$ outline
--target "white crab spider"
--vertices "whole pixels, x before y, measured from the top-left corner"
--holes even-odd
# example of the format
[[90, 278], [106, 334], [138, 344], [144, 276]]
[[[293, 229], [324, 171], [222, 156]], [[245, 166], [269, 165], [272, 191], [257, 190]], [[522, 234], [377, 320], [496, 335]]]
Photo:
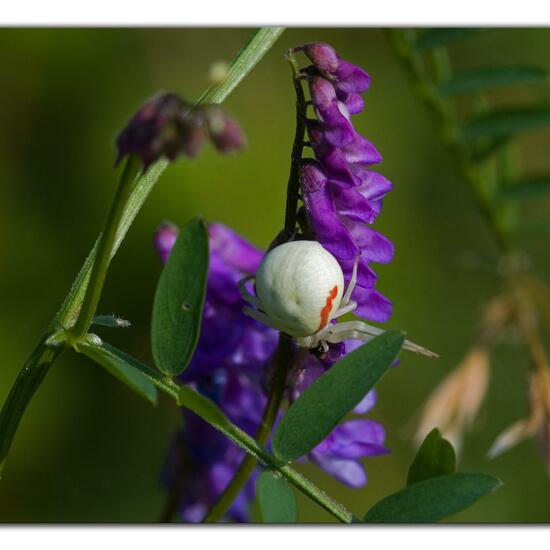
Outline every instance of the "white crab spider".
[[[242, 296], [251, 305], [244, 308], [246, 314], [266, 325], [294, 337], [299, 347], [310, 349], [318, 348], [326, 352], [328, 343], [337, 343], [349, 339], [370, 340], [385, 331], [360, 321], [343, 322], [334, 324], [332, 320], [352, 311], [357, 307], [357, 303], [350, 299], [356, 283], [358, 257], [355, 263], [351, 280], [344, 293], [344, 274], [334, 256], [315, 241], [295, 241], [280, 245], [270, 251], [263, 259], [255, 277], [255, 286], [256, 296], [250, 293], [245, 284], [255, 276], [250, 276], [240, 281], [239, 288]], [[435, 353], [406, 340], [403, 347], [411, 351], [431, 357], [438, 357]]]

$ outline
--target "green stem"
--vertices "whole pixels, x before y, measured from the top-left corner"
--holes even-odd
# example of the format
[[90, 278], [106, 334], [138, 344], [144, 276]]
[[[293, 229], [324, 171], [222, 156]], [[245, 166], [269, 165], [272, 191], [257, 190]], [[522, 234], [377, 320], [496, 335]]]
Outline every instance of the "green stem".
[[[402, 63], [415, 90], [437, 122], [443, 141], [454, 158], [460, 170], [462, 176], [469, 188], [479, 211], [487, 222], [501, 251], [506, 254], [510, 251], [511, 245], [508, 234], [502, 227], [497, 213], [488, 199], [484, 187], [482, 174], [470, 161], [472, 154], [461, 141], [454, 117], [453, 111], [443, 99], [438, 95], [436, 87], [426, 75], [422, 56], [415, 51], [410, 40], [403, 31], [396, 29], [389, 29], [387, 33], [388, 39], [396, 54]], [[438, 72], [447, 71], [447, 67], [442, 66], [442, 59], [436, 56], [431, 59]]]
[[[207, 423], [230, 439], [234, 443], [266, 467], [278, 473], [299, 490], [337, 519], [344, 523], [351, 523], [353, 516], [345, 507], [331, 499], [327, 494], [306, 478], [294, 470], [290, 465], [282, 463], [254, 439], [229, 420], [214, 404], [198, 393], [191, 391], [190, 393], [195, 396], [195, 402], [182, 400], [180, 394], [181, 387], [173, 381], [154, 369], [134, 359], [131, 366], [136, 368], [145, 375], [147, 379], [160, 390], [174, 399], [181, 405], [199, 416]], [[97, 344], [82, 339], [74, 348], [96, 362], [100, 362], [99, 357], [115, 349], [107, 344]], [[197, 406], [198, 401], [203, 406]], [[209, 403], [205, 408], [204, 403]], [[216, 413], [212, 414], [214, 408]]]
[[[258, 444], [263, 446], [267, 443], [276, 419], [284, 394], [287, 376], [293, 353], [291, 340], [281, 333], [274, 359], [274, 376], [271, 382], [271, 387], [260, 425], [255, 438]], [[247, 455], [240, 465], [229, 484], [202, 521], [206, 523], [214, 523], [220, 521], [226, 514], [234, 500], [239, 494], [257, 465], [256, 459], [252, 455]]]
[[135, 156], [131, 155], [126, 160], [113, 201], [111, 205], [104, 230], [99, 239], [97, 251], [79, 316], [74, 326], [68, 330], [70, 340], [77, 341], [87, 333], [97, 309], [103, 288], [116, 238], [117, 231], [123, 216], [124, 210], [131, 193], [132, 186], [140, 168], [139, 161]]
[[[0, 415], [0, 465], [3, 465], [10, 448], [20, 420], [32, 396], [44, 377], [49, 367], [61, 352], [59, 351], [52, 355], [45, 343], [50, 333], [73, 326], [78, 322], [96, 261], [102, 236], [100, 235], [84, 263], [62, 305], [50, 325], [46, 335], [26, 363], [11, 390]], [[233, 59], [227, 76], [222, 83], [211, 87], [199, 98], [199, 103], [222, 103], [226, 98], [241, 82], [271, 48], [284, 29], [280, 28], [265, 28], [257, 30], [250, 40]], [[109, 259], [113, 258], [145, 201], [156, 183], [169, 164], [166, 159], [160, 159], [138, 178], [132, 188], [122, 212], [109, 255]], [[81, 323], [85, 325], [83, 316]]]

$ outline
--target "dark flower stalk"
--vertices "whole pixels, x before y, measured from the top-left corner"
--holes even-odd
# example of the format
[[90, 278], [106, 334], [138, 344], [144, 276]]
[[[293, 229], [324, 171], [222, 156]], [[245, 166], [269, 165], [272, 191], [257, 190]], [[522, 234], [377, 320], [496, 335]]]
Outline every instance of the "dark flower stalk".
[[[346, 353], [355, 348], [357, 343], [348, 342], [332, 346], [325, 358], [304, 350], [296, 353], [289, 339], [282, 334], [274, 354], [275, 331], [261, 325], [273, 346], [269, 354], [262, 355], [263, 367], [248, 355], [254, 347], [246, 336], [252, 325], [246, 325], [242, 311], [243, 304], [237, 290], [237, 281], [246, 274], [256, 272], [260, 259], [250, 263], [250, 252], [242, 239], [222, 226], [214, 224], [210, 227], [211, 249], [211, 270], [201, 338], [191, 366], [186, 373], [186, 382], [194, 384], [199, 391], [217, 402], [236, 424], [255, 436], [262, 445], [267, 442], [284, 396], [292, 402], [320, 375]], [[297, 102], [296, 128], [287, 193], [284, 227], [269, 248], [290, 240], [308, 238], [322, 239], [311, 231], [312, 194], [322, 188], [330, 190], [327, 176], [306, 178], [308, 169], [324, 170], [319, 160], [302, 160], [307, 129], [313, 149], [325, 152], [328, 165], [332, 158], [323, 148], [323, 139], [357, 141], [360, 161], [366, 154], [369, 161], [379, 162], [380, 158], [373, 146], [357, 134], [346, 118], [339, 117], [331, 104], [335, 97], [357, 111], [362, 105], [354, 95], [368, 87], [370, 79], [361, 69], [336, 57], [337, 63], [323, 63], [328, 89], [318, 69], [311, 68], [300, 71], [291, 52], [289, 58], [293, 71]], [[165, 519], [169, 519], [175, 505], [187, 521], [218, 521], [226, 517], [238, 522], [246, 519], [245, 506], [253, 497], [256, 460], [249, 456], [245, 457], [229, 443], [216, 442], [216, 433], [209, 434], [207, 425], [198, 419], [188, 418], [184, 439], [180, 434], [169, 457], [165, 480], [173, 490]], [[307, 457], [344, 484], [357, 488], [366, 483], [366, 475], [360, 459], [386, 453], [384, 428], [379, 424], [368, 419], [355, 419], [342, 424]], [[378, 188], [376, 177], [361, 172], [363, 185], [370, 185], [365, 193], [379, 203], [372, 204], [344, 187], [336, 203], [345, 216], [372, 223], [380, 208], [380, 196], [392, 186], [380, 176]], [[302, 82], [309, 82], [314, 108], [317, 102], [329, 121], [331, 112], [335, 119], [335, 129], [319, 126], [319, 138], [315, 133], [315, 121], [307, 121], [307, 105]], [[166, 224], [157, 232], [155, 243], [159, 254], [164, 261], [175, 239], [174, 228]], [[240, 328], [240, 364], [229, 365], [222, 357], [235, 357], [231, 350], [232, 332]], [[377, 396], [371, 391], [354, 412], [364, 414], [374, 406]], [[229, 387], [238, 387], [243, 375], [252, 383], [249, 389], [257, 394], [227, 392]], [[345, 158], [336, 166], [343, 171], [366, 170]], [[352, 252], [349, 256], [350, 262], [361, 247], [348, 237]], [[219, 294], [231, 298], [229, 303], [220, 310]], [[234, 275], [228, 277], [218, 270], [224, 264]], [[215, 356], [213, 373], [207, 359], [212, 352]], [[313, 95], [317, 88], [326, 95], [328, 101]], [[355, 149], [351, 146], [341, 150], [343, 155], [351, 154]], [[214, 329], [210, 324], [214, 319], [218, 328]], [[207, 480], [198, 485], [193, 479]], [[304, 204], [300, 210], [298, 203], [301, 198]], [[234, 313], [228, 318], [229, 306]], [[228, 334], [218, 333], [229, 328]], [[322, 45], [325, 51], [331, 46]], [[210, 451], [204, 456], [206, 446]], [[267, 400], [263, 388], [267, 388]]]

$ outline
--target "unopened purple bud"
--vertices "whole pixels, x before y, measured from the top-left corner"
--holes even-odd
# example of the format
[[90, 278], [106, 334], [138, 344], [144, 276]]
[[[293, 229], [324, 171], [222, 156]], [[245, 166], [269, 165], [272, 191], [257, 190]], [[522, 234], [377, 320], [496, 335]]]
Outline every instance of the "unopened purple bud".
[[329, 44], [323, 43], [311, 43], [301, 46], [304, 52], [311, 61], [320, 71], [330, 74], [337, 70], [339, 63], [339, 58], [335, 50]]
[[146, 169], [154, 162], [165, 155], [171, 161], [181, 154], [189, 156], [194, 156], [202, 144], [202, 117], [193, 111], [187, 103], [177, 95], [172, 93], [162, 93], [148, 101], [140, 108], [117, 138], [118, 157], [117, 162], [130, 153], [139, 157]]
[[163, 222], [156, 231], [153, 239], [154, 247], [162, 263], [166, 263], [170, 253], [177, 239], [179, 231], [178, 227], [170, 222]]
[[233, 119], [229, 117], [220, 109], [216, 107], [209, 107], [206, 112], [206, 121], [210, 137], [217, 150], [223, 153], [227, 153], [239, 150], [244, 148], [246, 142], [244, 134], [238, 123]]

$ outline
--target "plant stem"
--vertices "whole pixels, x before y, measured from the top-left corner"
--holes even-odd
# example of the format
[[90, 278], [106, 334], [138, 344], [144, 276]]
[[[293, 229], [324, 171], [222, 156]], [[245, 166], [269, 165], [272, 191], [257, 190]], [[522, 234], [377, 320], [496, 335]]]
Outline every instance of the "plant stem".
[[[274, 359], [274, 375], [271, 383], [271, 387], [260, 425], [255, 438], [259, 445], [265, 446], [269, 438], [281, 404], [286, 386], [286, 380], [293, 353], [291, 339], [281, 333]], [[257, 465], [256, 459], [252, 455], [247, 455], [242, 462], [228, 485], [203, 520], [206, 523], [215, 523], [223, 518], [236, 498], [243, 488]]]
[[296, 129], [291, 154], [291, 159], [290, 172], [287, 187], [284, 226], [283, 230], [279, 233], [269, 246], [269, 250], [292, 239], [296, 230], [299, 192], [300, 168], [305, 140], [307, 107], [301, 80], [299, 76], [299, 71], [294, 57], [292, 51], [287, 52], [287, 59], [290, 63], [293, 74], [293, 83], [296, 95]]
[[121, 174], [117, 190], [113, 201], [111, 205], [104, 230], [100, 237], [93, 266], [79, 316], [74, 326], [69, 329], [69, 338], [75, 342], [86, 334], [95, 315], [111, 259], [111, 252], [114, 246], [117, 231], [136, 176], [140, 168], [138, 159], [131, 154], [127, 159]]
[[[287, 55], [293, 74], [293, 80], [296, 96], [296, 127], [291, 156], [290, 173], [287, 188], [284, 227], [270, 245], [269, 250], [293, 238], [296, 230], [299, 189], [300, 167], [303, 151], [306, 126], [306, 113], [307, 107], [297, 65], [291, 50]], [[287, 375], [292, 361], [293, 351], [290, 338], [280, 332], [278, 344], [274, 358], [273, 378], [259, 429], [256, 435], [256, 441], [263, 446], [269, 438], [271, 431], [276, 420], [286, 386]], [[235, 473], [228, 485], [202, 521], [206, 523], [215, 523], [222, 519], [251, 476], [257, 464], [253, 456], [247, 455]]]
[[[293, 469], [290, 465], [282, 463], [253, 438], [234, 424], [211, 402], [200, 394], [194, 392], [198, 400], [209, 403], [210, 412], [213, 407], [217, 409], [216, 417], [204, 413], [205, 409], [197, 407], [196, 403], [190, 401], [180, 400], [180, 387], [172, 380], [167, 378], [158, 371], [134, 359], [132, 366], [141, 372], [159, 389], [174, 399], [181, 405], [199, 416], [212, 427], [219, 431], [256, 460], [260, 462], [268, 468], [278, 473], [299, 490], [340, 521], [344, 523], [351, 523], [353, 516], [344, 506], [333, 500], [321, 489]], [[113, 347], [106, 344], [96, 344], [82, 339], [76, 346], [75, 350], [87, 356], [94, 361], [98, 361], [98, 355], [115, 351]]]

